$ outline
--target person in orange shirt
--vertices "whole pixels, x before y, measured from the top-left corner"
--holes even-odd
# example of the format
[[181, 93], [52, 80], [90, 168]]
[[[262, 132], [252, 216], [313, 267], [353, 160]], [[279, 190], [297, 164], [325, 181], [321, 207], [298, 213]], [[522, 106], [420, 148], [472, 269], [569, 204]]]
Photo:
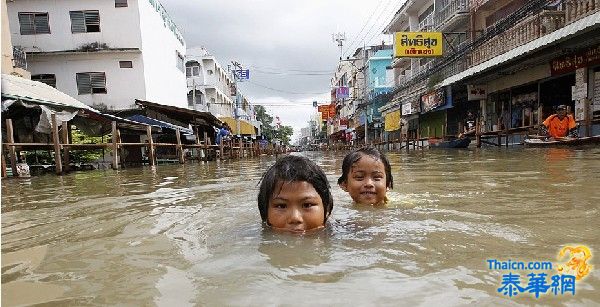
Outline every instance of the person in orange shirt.
[[578, 137], [577, 131], [577, 127], [574, 119], [572, 115], [567, 115], [566, 105], [559, 105], [557, 108], [557, 113], [549, 116], [543, 123], [540, 127], [541, 129], [541, 135], [546, 135], [555, 138], [571, 137], [576, 138]]

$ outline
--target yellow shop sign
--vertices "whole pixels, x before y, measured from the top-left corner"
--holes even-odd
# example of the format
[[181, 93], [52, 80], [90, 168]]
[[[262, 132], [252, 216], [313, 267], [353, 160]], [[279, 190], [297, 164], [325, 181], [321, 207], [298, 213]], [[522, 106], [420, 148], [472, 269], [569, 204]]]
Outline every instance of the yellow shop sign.
[[394, 42], [394, 57], [430, 57], [441, 56], [443, 55], [442, 40], [442, 32], [396, 32]]

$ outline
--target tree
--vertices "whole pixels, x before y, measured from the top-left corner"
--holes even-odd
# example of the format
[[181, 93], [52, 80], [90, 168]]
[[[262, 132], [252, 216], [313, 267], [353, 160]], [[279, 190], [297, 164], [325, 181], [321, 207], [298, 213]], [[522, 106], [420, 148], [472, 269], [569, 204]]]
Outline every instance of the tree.
[[275, 135], [276, 135], [278, 139], [280, 139], [282, 144], [289, 145], [290, 145], [291, 139], [292, 134], [293, 136], [293, 128], [290, 126], [282, 126], [277, 130], [275, 131]]
[[269, 141], [270, 140], [274, 137], [274, 129], [272, 125], [273, 119], [273, 117], [268, 114], [264, 106], [258, 105], [255, 108], [256, 116], [257, 120], [262, 123], [261, 124], [261, 131], [262, 135], [266, 137]]

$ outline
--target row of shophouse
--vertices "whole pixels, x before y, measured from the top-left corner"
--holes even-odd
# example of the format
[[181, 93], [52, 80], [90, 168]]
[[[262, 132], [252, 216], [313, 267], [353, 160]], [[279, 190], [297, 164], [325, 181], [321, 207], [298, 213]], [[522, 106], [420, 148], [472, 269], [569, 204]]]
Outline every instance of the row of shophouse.
[[[89, 0], [85, 1], [3, 0], [3, 60], [13, 58], [13, 64], [3, 65], [3, 73], [10, 67], [20, 66], [27, 71], [21, 76], [47, 84], [95, 109], [115, 115], [139, 113], [141, 101], [168, 107], [198, 111], [199, 118], [208, 114], [231, 123], [240, 118], [243, 128], [253, 127], [238, 134], [257, 135], [259, 128], [252, 106], [244, 95], [237, 90], [233, 71], [221, 65], [214, 55], [202, 48], [186, 48], [184, 37], [160, 2], [156, 0]], [[186, 127], [186, 123], [177, 118], [170, 118], [163, 116], [161, 120]]]
[[463, 130], [463, 123], [469, 111], [477, 116], [481, 134], [512, 134], [515, 142], [535, 128], [561, 104], [567, 105], [580, 125], [580, 135], [600, 135], [600, 0], [500, 0], [496, 1], [476, 0], [406, 0], [386, 26], [383, 34], [414, 32], [441, 33], [443, 55], [436, 57], [394, 54], [394, 50], [406, 38], [395, 34], [393, 46], [373, 46], [357, 49], [353, 55], [341, 60], [331, 81], [332, 91], [332, 102], [327, 108], [321, 107], [312, 124], [314, 128], [305, 130], [308, 139], [324, 126], [328, 141], [350, 141], [353, 137], [358, 143], [385, 142], [406, 138], [420, 139], [458, 135]]

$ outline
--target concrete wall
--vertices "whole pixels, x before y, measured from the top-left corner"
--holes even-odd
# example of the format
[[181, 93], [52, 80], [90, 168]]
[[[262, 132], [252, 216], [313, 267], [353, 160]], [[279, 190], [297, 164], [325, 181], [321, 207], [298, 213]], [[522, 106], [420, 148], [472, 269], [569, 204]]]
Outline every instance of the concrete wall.
[[[30, 56], [28, 60], [32, 75], [41, 74], [56, 74], [56, 88], [90, 106], [104, 106], [114, 109], [132, 108], [135, 99], [147, 100], [145, 93], [142, 57], [141, 52], [117, 53], [105, 53], [46, 55]], [[107, 94], [89, 94], [79, 95], [77, 90], [76, 73], [83, 72], [105, 72]], [[119, 61], [132, 61], [133, 68], [119, 68]]]
[[139, 10], [142, 48], [144, 72], [144, 78], [146, 86], [146, 99], [152, 102], [185, 108], [187, 107], [187, 92], [184, 59], [182, 71], [177, 66], [177, 52], [185, 58], [186, 46], [181, 35], [160, 3], [154, 0], [137, 0]]
[[[83, 45], [95, 42], [104, 43], [111, 48], [141, 48], [141, 38], [139, 32], [139, 16], [136, 0], [128, 0], [128, 7], [115, 8], [114, 1], [96, 0], [17, 0], [8, 4], [9, 21], [14, 45], [23, 46], [27, 52], [45, 52], [71, 50], [78, 49]], [[21, 35], [18, 17], [18, 12], [47, 12], [51, 34]], [[100, 32], [84, 33], [72, 33], [70, 16], [69, 12], [78, 10], [98, 10], [100, 18]]]

